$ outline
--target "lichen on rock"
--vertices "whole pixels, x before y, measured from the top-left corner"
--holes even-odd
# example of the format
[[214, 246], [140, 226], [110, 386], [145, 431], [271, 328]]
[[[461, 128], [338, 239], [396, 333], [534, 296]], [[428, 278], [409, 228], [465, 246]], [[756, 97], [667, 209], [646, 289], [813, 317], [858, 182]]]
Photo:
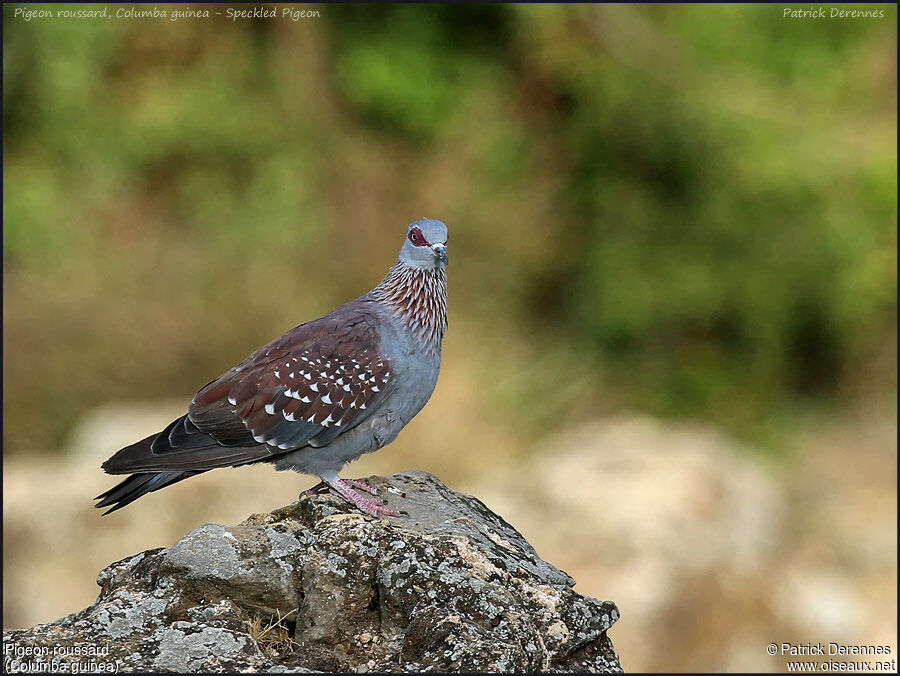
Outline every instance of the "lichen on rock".
[[[4, 633], [4, 644], [38, 647], [81, 645], [105, 646], [106, 654], [94, 659], [115, 665], [119, 671], [440, 672], [613, 672], [622, 670], [607, 632], [619, 617], [614, 603], [585, 597], [571, 590], [575, 580], [541, 559], [517, 531], [473, 497], [454, 492], [426, 472], [409, 472], [370, 480], [391, 507], [407, 514], [398, 518], [373, 518], [359, 513], [330, 495], [315, 495], [267, 514], [254, 515], [237, 526], [204, 525], [196, 528], [168, 549], [152, 550], [110, 565], [97, 576], [102, 593], [92, 606], [49, 624]], [[84, 662], [84, 656], [66, 654], [59, 661]]]

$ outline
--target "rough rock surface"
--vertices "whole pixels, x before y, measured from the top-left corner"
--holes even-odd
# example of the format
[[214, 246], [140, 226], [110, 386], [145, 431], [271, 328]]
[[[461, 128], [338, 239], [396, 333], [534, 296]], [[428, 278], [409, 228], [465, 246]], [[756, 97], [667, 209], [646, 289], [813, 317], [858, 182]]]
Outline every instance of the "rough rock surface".
[[409, 515], [398, 518], [374, 518], [360, 514], [330, 495], [315, 495], [268, 514], [254, 515], [235, 527], [208, 524], [195, 529], [170, 548], [147, 551], [109, 566], [97, 577], [102, 593], [93, 605], [56, 622], [4, 633], [6, 671], [55, 661], [79, 669], [131, 671], [408, 672], [612, 672], [622, 670], [606, 632], [619, 617], [615, 604], [574, 593], [570, 576], [543, 561], [517, 531], [473, 497], [454, 492], [428, 473], [411, 472], [370, 480], [391, 507]]

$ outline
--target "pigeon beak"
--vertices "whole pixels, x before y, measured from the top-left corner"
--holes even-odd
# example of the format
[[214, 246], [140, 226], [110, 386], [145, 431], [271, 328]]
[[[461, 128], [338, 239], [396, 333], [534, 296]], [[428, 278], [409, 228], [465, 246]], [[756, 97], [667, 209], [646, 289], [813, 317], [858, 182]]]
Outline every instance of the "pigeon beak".
[[431, 247], [434, 253], [442, 264], [447, 265], [448, 263], [448, 258], [446, 252], [446, 244], [436, 244]]

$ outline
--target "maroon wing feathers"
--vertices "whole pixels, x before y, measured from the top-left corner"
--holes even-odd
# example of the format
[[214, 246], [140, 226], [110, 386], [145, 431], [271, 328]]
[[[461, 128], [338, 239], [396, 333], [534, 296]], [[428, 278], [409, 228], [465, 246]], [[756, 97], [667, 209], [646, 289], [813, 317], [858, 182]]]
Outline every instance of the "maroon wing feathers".
[[189, 419], [202, 431], [223, 443], [250, 433], [254, 441], [287, 450], [319, 440], [330, 439], [364, 419], [390, 382], [392, 374], [389, 361], [379, 354], [375, 317], [362, 309], [344, 306], [327, 316], [297, 327], [258, 350], [234, 368], [202, 389], [190, 404]]

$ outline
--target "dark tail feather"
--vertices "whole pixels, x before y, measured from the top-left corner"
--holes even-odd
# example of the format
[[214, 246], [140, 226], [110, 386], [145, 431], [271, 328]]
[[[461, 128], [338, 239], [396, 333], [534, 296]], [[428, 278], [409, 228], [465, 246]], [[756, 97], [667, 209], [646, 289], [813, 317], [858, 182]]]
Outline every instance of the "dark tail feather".
[[107, 491], [96, 497], [95, 500], [100, 500], [94, 507], [101, 508], [113, 505], [111, 509], [107, 510], [103, 515], [113, 512], [131, 503], [144, 495], [200, 473], [196, 471], [190, 472], [165, 472], [134, 474]]
[[161, 432], [150, 436], [120, 450], [104, 462], [102, 468], [109, 474], [196, 472], [221, 467], [235, 466], [271, 457], [271, 453], [265, 445], [255, 442], [251, 435], [243, 440], [247, 445], [240, 446], [233, 440], [227, 445], [221, 444], [214, 438], [200, 431], [186, 415], [174, 421]]

